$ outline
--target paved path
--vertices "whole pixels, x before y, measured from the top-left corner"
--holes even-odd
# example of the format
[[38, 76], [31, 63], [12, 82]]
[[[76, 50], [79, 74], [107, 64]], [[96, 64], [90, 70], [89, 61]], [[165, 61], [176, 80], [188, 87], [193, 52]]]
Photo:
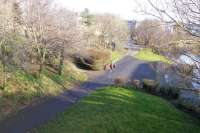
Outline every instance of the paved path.
[[42, 124], [43, 124], [52, 119], [59, 113], [64, 111], [70, 107], [76, 102], [86, 96], [89, 92], [94, 91], [94, 90], [107, 85], [113, 84], [113, 79], [119, 76], [126, 77], [132, 79], [141, 79], [146, 78], [155, 79], [155, 73], [153, 69], [151, 67], [149, 63], [141, 61], [139, 61], [130, 56], [127, 56], [117, 63], [117, 68], [113, 71], [108, 73], [104, 73], [98, 76], [94, 79], [90, 79], [90, 80], [79, 87], [77, 87], [70, 91], [66, 92], [63, 94], [57, 97], [53, 97], [36, 105], [30, 106], [22, 110], [15, 115], [8, 119], [0, 123], [0, 133], [25, 133], [31, 129], [37, 127]]

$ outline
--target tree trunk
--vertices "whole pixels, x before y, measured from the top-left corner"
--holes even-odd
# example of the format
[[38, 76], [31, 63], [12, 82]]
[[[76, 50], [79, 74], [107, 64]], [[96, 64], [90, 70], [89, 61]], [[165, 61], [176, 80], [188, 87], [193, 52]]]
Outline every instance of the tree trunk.
[[64, 45], [61, 50], [60, 57], [59, 70], [59, 75], [62, 75], [63, 71], [64, 63]]
[[[4, 90], [6, 85], [7, 79], [7, 73], [6, 68], [5, 59], [3, 59], [3, 64], [2, 62], [3, 68], [3, 80], [2, 89]], [[4, 58], [4, 57], [3, 56], [3, 58]]]
[[43, 72], [44, 67], [43, 63], [40, 63], [39, 73], [41, 74], [42, 70]]
[[4, 91], [7, 80], [7, 76], [6, 65], [6, 59], [5, 46], [3, 46], [5, 45], [1, 46], [2, 59], [2, 63], [3, 69], [2, 67], [3, 71], [3, 80], [2, 78], [3, 82], [2, 80], [2, 86], [1, 87]]

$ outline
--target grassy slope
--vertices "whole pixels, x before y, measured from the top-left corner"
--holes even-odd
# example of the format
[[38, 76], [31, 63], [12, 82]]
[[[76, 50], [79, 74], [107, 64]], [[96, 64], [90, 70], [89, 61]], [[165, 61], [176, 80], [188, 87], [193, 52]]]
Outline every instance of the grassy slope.
[[178, 110], [173, 106], [166, 101], [158, 97], [150, 95], [131, 89], [108, 87], [105, 89], [99, 90], [91, 94], [83, 100], [78, 103], [67, 111], [59, 115], [56, 120], [52, 121], [45, 125], [32, 132], [41, 133], [200, 133], [200, 122], [188, 115]]
[[[75, 68], [70, 62], [66, 63], [64, 68], [64, 72], [61, 76], [57, 74], [47, 70], [47, 69], [43, 71], [40, 77], [41, 78], [36, 78], [29, 74], [21, 70], [15, 68], [10, 72], [7, 74], [9, 75], [7, 81], [6, 86], [4, 90], [0, 90], [0, 120], [2, 119], [9, 114], [22, 108], [34, 100], [35, 100], [40, 97], [48, 96], [57, 95], [63, 91], [64, 89], [68, 89], [73, 82], [78, 81], [82, 81], [86, 80], [86, 75], [81, 72]], [[1, 79], [3, 74], [2, 71], [2, 65], [0, 65], [0, 77]]]
[[123, 56], [124, 55], [124, 51], [110, 51], [111, 55], [111, 61], [116, 61], [120, 60]]
[[161, 55], [159, 55], [153, 52], [152, 49], [146, 48], [144, 49], [143, 49], [136, 54], [135, 57], [138, 59], [148, 61], [159, 61], [170, 64], [171, 63], [172, 63], [170, 60], [165, 57]]

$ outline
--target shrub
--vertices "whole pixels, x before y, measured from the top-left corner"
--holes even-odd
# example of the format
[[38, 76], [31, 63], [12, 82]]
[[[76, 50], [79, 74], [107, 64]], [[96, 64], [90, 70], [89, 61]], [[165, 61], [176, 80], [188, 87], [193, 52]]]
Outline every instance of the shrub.
[[109, 51], [105, 50], [87, 49], [85, 54], [75, 54], [73, 57], [75, 63], [80, 67], [85, 69], [94, 70], [101, 70], [103, 69], [105, 65], [109, 63], [111, 59], [111, 55], [110, 55]]
[[156, 89], [158, 85], [158, 83], [154, 80], [147, 79], [143, 79], [143, 88], [152, 93], [156, 93]]
[[157, 93], [169, 98], [173, 99], [177, 99], [181, 90], [183, 89], [181, 88], [179, 88], [175, 86], [169, 86], [165, 85], [167, 86], [158, 86], [157, 89]]
[[180, 95], [178, 100], [180, 105], [187, 109], [195, 112], [200, 113], [200, 92], [199, 90], [191, 89], [184, 89], [180, 91]]
[[133, 80], [132, 82], [131, 80], [131, 85], [132, 85], [138, 89], [139, 89], [143, 88], [141, 83], [140, 80]]
[[114, 81], [115, 85], [121, 85], [119, 86], [124, 85], [125, 85], [127, 81], [128, 80], [124, 77], [117, 77]]

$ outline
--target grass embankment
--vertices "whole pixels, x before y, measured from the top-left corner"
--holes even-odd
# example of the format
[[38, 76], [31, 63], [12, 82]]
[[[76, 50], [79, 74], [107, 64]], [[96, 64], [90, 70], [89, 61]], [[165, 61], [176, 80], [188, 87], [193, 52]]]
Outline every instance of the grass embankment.
[[157, 54], [154, 52], [152, 51], [154, 50], [147, 48], [145, 48], [141, 50], [135, 55], [135, 59], [136, 58], [140, 60], [150, 61], [151, 62], [158, 61], [170, 64], [173, 62], [171, 61], [165, 57], [161, 55]]
[[111, 61], [117, 61], [121, 59], [121, 57], [122, 59], [125, 53], [124, 51], [110, 51], [111, 57]]
[[[47, 69], [44, 70], [39, 77], [35, 77], [28, 73], [22, 70], [16, 68], [12, 68], [7, 74], [7, 81], [4, 89], [0, 89], [0, 120], [4, 118], [9, 114], [14, 112], [22, 108], [41, 97], [50, 96], [54, 96], [59, 94], [70, 87], [74, 82], [79, 81], [83, 81], [86, 79], [86, 75], [81, 72], [73, 66], [70, 62], [66, 62], [64, 67], [64, 71], [62, 75], [58, 75], [58, 74]], [[0, 71], [1, 85], [3, 78], [2, 65], [0, 65]]]
[[48, 123], [33, 131], [33, 132], [38, 133], [200, 133], [200, 122], [194, 118], [185, 113], [178, 110], [172, 105], [166, 101], [158, 97], [154, 96], [141, 92], [132, 89], [109, 87], [95, 92], [84, 99], [65, 112], [59, 115], [55, 120]]

